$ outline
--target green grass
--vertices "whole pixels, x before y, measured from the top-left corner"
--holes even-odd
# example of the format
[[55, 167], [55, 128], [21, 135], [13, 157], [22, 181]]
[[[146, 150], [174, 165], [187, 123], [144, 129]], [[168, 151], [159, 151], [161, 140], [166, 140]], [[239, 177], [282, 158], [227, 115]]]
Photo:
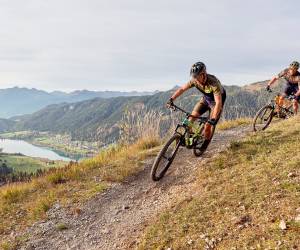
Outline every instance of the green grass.
[[33, 135], [34, 134], [30, 131], [16, 131], [18, 132], [13, 132], [1, 133], [0, 136], [1, 138], [10, 139], [17, 139], [15, 138], [22, 139], [27, 138]]
[[63, 223], [60, 223], [56, 225], [57, 230], [61, 231], [69, 229], [68, 228], [68, 226], [67, 225]]
[[[49, 147], [55, 149], [55, 150], [63, 152], [67, 154], [72, 154], [76, 155], [76, 154], [80, 155], [84, 155], [88, 153], [90, 151], [85, 149], [84, 149], [80, 146], [71, 146], [67, 144], [64, 144], [53, 139], [53, 137], [47, 136], [38, 136], [40, 137], [35, 137], [31, 140], [29, 141], [33, 144], [38, 146]], [[88, 144], [93, 144], [94, 151], [96, 147], [97, 149], [96, 143], [89, 142], [91, 143]]]
[[[297, 249], [300, 245], [300, 224], [295, 222], [294, 218], [299, 214], [297, 210], [300, 206], [300, 171], [299, 167], [300, 159], [299, 149], [300, 135], [300, 118], [296, 117], [273, 125], [263, 133], [254, 134], [240, 141], [232, 142], [229, 149], [221, 154], [215, 159], [204, 166], [199, 166], [198, 180], [192, 193], [194, 194], [193, 199], [178, 202], [173, 208], [163, 212], [161, 216], [147, 227], [142, 238], [139, 249], [204, 249], [210, 245], [211, 249], [277, 249]], [[279, 223], [283, 218], [287, 224], [288, 229], [284, 231], [279, 228]], [[288, 173], [294, 173], [296, 177], [288, 177]]]
[[[10, 154], [1, 154], [0, 152], [0, 158], [2, 160], [2, 164], [5, 160], [7, 165], [7, 166], [12, 168], [15, 170], [13, 171], [32, 173], [36, 172], [38, 169], [42, 169], [42, 170], [51, 168], [52, 167], [60, 167], [64, 166], [67, 162], [60, 161], [50, 161], [37, 158], [34, 158], [26, 156], [21, 156]], [[51, 164], [46, 163], [51, 162]], [[52, 162], [54, 163], [53, 165]]]

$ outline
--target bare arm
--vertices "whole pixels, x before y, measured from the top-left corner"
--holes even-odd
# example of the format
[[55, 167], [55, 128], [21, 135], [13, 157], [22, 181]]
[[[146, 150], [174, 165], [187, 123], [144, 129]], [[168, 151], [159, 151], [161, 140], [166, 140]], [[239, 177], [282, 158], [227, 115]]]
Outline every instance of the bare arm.
[[[296, 97], [300, 96], [300, 88], [296, 93], [295, 95]], [[300, 82], [298, 82], [298, 87], [300, 83]]]
[[271, 86], [275, 81], [279, 79], [279, 77], [278, 76], [274, 76], [268, 83], [268, 86]]
[[171, 97], [173, 101], [174, 100], [187, 90], [191, 87], [190, 86], [189, 83], [187, 83], [181, 87], [177, 90], [176, 91]]
[[216, 104], [213, 110], [212, 111], [210, 119], [217, 119], [222, 109], [222, 98], [221, 94], [217, 94], [219, 95], [214, 95], [214, 97]]

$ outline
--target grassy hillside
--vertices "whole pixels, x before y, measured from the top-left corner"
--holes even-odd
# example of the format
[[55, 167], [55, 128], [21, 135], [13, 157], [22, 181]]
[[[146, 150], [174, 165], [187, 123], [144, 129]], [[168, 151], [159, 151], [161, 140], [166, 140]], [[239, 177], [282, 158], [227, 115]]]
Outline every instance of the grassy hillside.
[[204, 166], [199, 166], [198, 179], [190, 199], [180, 201], [167, 211], [162, 214], [159, 218], [146, 228], [145, 233], [138, 249], [252, 249], [298, 249], [300, 245], [300, 158], [299, 150], [300, 134], [300, 116], [273, 125], [264, 132], [251, 135], [239, 142], [232, 142], [230, 148]]
[[112, 147], [102, 151], [95, 157], [78, 163], [71, 163], [64, 167], [50, 169], [44, 176], [36, 178], [29, 182], [11, 184], [0, 187], [0, 216], [1, 220], [0, 227], [0, 248], [9, 249], [16, 249], [19, 241], [25, 240], [20, 238], [10, 237], [12, 230], [16, 233], [20, 232], [26, 227], [38, 220], [45, 218], [47, 212], [56, 202], [65, 207], [71, 212], [77, 211], [80, 204], [106, 189], [114, 183], [123, 181], [126, 177], [134, 174], [142, 169], [145, 158], [156, 155], [158, 149], [156, 146], [160, 144], [157, 138], [152, 137], [150, 138], [142, 138], [132, 145], [121, 145]]
[[[291, 242], [295, 240], [298, 224], [293, 222], [299, 200], [299, 171], [296, 166], [299, 161], [299, 155], [291, 154], [289, 159], [286, 152], [291, 152], [291, 148], [295, 147], [299, 141], [300, 125], [293, 126], [293, 120], [289, 120], [263, 133], [250, 137], [243, 141], [233, 143], [230, 149], [204, 168], [199, 165], [199, 181], [191, 194], [197, 194], [190, 200], [182, 201], [171, 210], [164, 213], [155, 225], [150, 225], [145, 233], [141, 247], [151, 249], [156, 247], [163, 249], [170, 245], [176, 249], [186, 249], [186, 239], [194, 245], [196, 249], [204, 244], [202, 240], [202, 233], [211, 237], [220, 236], [225, 247], [230, 246], [234, 231], [239, 238], [241, 233], [247, 232], [251, 235], [257, 232], [268, 240], [269, 225], [279, 235], [284, 236], [277, 226], [279, 219], [284, 218], [289, 228], [285, 231]], [[127, 177], [134, 174], [143, 169], [145, 159], [157, 155], [161, 141], [157, 137], [157, 130], [149, 134], [145, 132], [148, 137], [141, 138], [131, 145], [118, 145], [101, 151], [96, 157], [77, 163], [73, 163], [58, 169], [52, 169], [42, 177], [35, 178], [29, 183], [17, 183], [0, 187], [0, 233], [3, 247], [9, 249], [16, 247], [23, 238], [16, 238], [12, 243], [10, 235], [12, 231], [19, 232], [36, 221], [45, 218], [47, 212], [55, 203], [59, 203], [72, 213], [77, 211], [82, 203], [117, 182], [121, 182]], [[248, 124], [250, 120], [243, 119], [221, 124], [220, 130], [241, 124]], [[247, 235], [237, 242], [237, 246], [244, 244], [247, 240], [256, 242], [259, 237]], [[251, 217], [251, 224], [239, 228], [238, 220], [247, 215], [246, 220]], [[148, 123], [153, 125], [155, 121]], [[237, 222], [232, 221], [233, 217]]]

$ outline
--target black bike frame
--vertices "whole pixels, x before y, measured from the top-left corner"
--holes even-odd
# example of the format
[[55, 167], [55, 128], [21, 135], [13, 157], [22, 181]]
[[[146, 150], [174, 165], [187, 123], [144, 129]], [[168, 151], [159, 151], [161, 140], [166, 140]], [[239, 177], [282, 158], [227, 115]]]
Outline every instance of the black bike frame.
[[[191, 117], [196, 119], [199, 124], [199, 125], [203, 124], [207, 122], [209, 118], [208, 117], [194, 116], [190, 113], [181, 108], [174, 104], [173, 103], [172, 107], [174, 111], [178, 110], [186, 114], [186, 119], [187, 119]], [[182, 123], [177, 125], [175, 131], [175, 133], [177, 133], [181, 135], [181, 141], [184, 138], [188, 130], [188, 126], [182, 122]], [[180, 128], [182, 128], [184, 129], [184, 133], [180, 132]]]

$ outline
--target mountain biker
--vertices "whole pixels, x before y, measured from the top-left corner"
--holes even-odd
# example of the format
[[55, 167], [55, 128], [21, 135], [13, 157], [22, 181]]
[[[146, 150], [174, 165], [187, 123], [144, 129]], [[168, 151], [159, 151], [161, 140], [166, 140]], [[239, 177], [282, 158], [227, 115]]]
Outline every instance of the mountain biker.
[[270, 87], [274, 82], [280, 78], [284, 78], [287, 82], [283, 92], [280, 96], [279, 99], [279, 103], [277, 103], [281, 106], [283, 106], [284, 100], [285, 97], [291, 95], [295, 95], [295, 99], [293, 101], [293, 108], [295, 112], [296, 115], [298, 111], [298, 102], [300, 102], [300, 93], [299, 86], [298, 86], [300, 82], [300, 72], [298, 71], [299, 67], [299, 62], [295, 61], [293, 61], [289, 66], [289, 68], [287, 68], [282, 71], [276, 76], [275, 76], [269, 81], [267, 87], [265, 88], [269, 91], [270, 91]]
[[[195, 86], [204, 96], [198, 101], [194, 107], [192, 112], [192, 116], [199, 116], [203, 114], [207, 111], [211, 112], [210, 113], [210, 117], [204, 128], [204, 136], [205, 140], [202, 147], [202, 151], [206, 149], [211, 139], [212, 135], [212, 128], [216, 125], [220, 118], [222, 111], [226, 98], [226, 92], [218, 79], [213, 75], [207, 73], [205, 64], [202, 62], [198, 62], [193, 64], [190, 71], [191, 80], [189, 81], [181, 87], [172, 95], [167, 104], [168, 107], [172, 106], [174, 100], [177, 98], [187, 90]], [[189, 117], [190, 121], [197, 120], [193, 117]]]

